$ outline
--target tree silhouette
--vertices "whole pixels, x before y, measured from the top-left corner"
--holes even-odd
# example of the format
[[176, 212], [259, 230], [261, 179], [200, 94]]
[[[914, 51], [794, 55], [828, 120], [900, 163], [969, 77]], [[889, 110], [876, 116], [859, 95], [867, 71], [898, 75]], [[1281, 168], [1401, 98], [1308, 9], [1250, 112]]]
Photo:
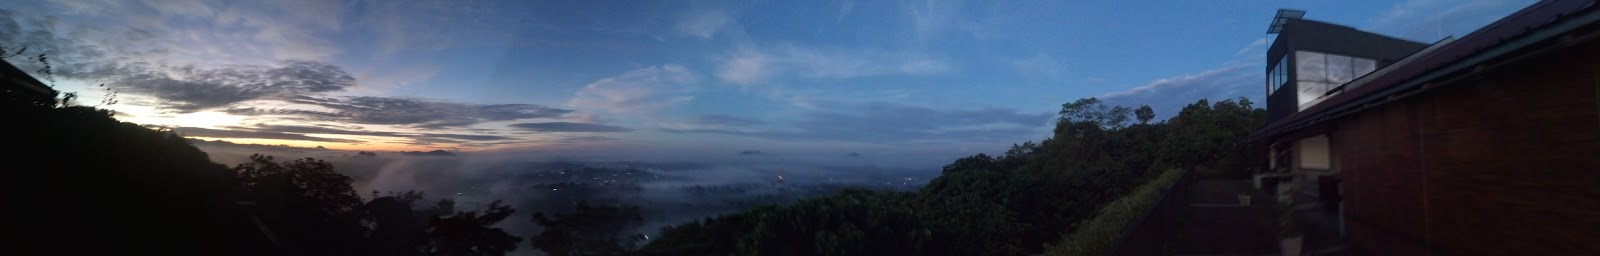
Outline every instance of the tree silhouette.
[[414, 203], [424, 199], [425, 193], [410, 191], [399, 193], [390, 193], [386, 196], [380, 196], [377, 191], [373, 191], [373, 199], [367, 202], [364, 206], [371, 222], [371, 233], [368, 239], [374, 255], [420, 255], [428, 239], [426, 230], [432, 217], [443, 213], [432, 209], [414, 210]]
[[579, 201], [573, 213], [549, 216], [542, 212], [538, 212], [533, 215], [533, 222], [545, 228], [545, 230], [529, 239], [532, 246], [552, 255], [619, 255], [627, 253], [635, 244], [643, 239], [641, 234], [626, 235], [622, 233], [641, 224], [643, 220], [636, 206], [594, 206], [584, 201]]
[[362, 224], [361, 199], [351, 187], [352, 179], [336, 172], [329, 162], [309, 158], [299, 159], [284, 163], [275, 162], [273, 157], [256, 154], [250, 157], [251, 161], [234, 167], [244, 192], [256, 201], [263, 213], [261, 218], [291, 251], [308, 254], [352, 254], [361, 252], [364, 236], [368, 230]]
[[1155, 113], [1151, 107], [1147, 105], [1144, 105], [1135, 110], [1135, 114], [1137, 118], [1141, 124], [1148, 124], [1149, 121], [1155, 117]]
[[455, 212], [447, 217], [434, 217], [430, 222], [427, 232], [428, 242], [423, 250], [430, 255], [502, 255], [515, 249], [517, 243], [521, 241], [520, 237], [510, 235], [500, 228], [492, 228], [493, 225], [505, 219], [515, 212], [511, 206], [503, 205], [501, 201], [495, 201], [489, 204], [483, 213], [472, 211], [458, 212], [453, 209], [455, 204], [453, 200], [441, 200], [432, 211], [439, 212]]

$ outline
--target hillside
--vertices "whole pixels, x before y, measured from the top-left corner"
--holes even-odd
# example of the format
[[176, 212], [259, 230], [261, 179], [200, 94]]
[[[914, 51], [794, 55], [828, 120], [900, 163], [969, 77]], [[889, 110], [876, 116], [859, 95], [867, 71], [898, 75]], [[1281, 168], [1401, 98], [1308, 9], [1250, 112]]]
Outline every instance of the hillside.
[[[917, 192], [884, 192], [854, 189], [784, 207], [766, 207], [663, 229], [661, 236], [640, 248], [643, 255], [1020, 255], [1040, 253], [1047, 245], [1055, 243], [1105, 204], [1127, 193], [1166, 170], [1201, 165], [1240, 167], [1264, 161], [1261, 157], [1237, 152], [1261, 152], [1244, 148], [1262, 145], [1238, 144], [1236, 140], [1264, 122], [1265, 113], [1244, 99], [1210, 103], [1204, 99], [1189, 105], [1167, 122], [1150, 123], [1150, 109], [1107, 106], [1092, 98], [1064, 104], [1053, 136], [1038, 144], [1031, 142], [1015, 145], [1003, 156], [993, 157], [981, 154], [959, 159], [944, 167], [942, 175]], [[1129, 124], [1130, 116], [1140, 119], [1137, 124]]]
[[[281, 162], [269, 156], [252, 156], [251, 162], [231, 168], [209, 161], [207, 155], [173, 132], [117, 121], [108, 110], [62, 105], [36, 97], [19, 97], [10, 89], [4, 114], [13, 117], [14, 145], [22, 145], [11, 158], [18, 163], [10, 182], [23, 222], [8, 231], [40, 241], [68, 244], [30, 243], [22, 251], [69, 253], [248, 254], [504, 254], [525, 240], [492, 226], [516, 211], [495, 201], [483, 212], [455, 210], [453, 201], [441, 200], [433, 207], [424, 207], [422, 192], [375, 194], [366, 202], [351, 188], [351, 178], [336, 172], [328, 162], [308, 158]], [[1153, 122], [1150, 109], [1106, 105], [1091, 97], [1063, 105], [1052, 138], [1015, 145], [1002, 156], [976, 155], [959, 159], [943, 167], [942, 174], [915, 193], [851, 189], [785, 206], [767, 206], [664, 228], [656, 239], [622, 233], [640, 222], [638, 207], [626, 206], [591, 206], [579, 203], [575, 212], [550, 216], [538, 212], [534, 218], [546, 230], [527, 239], [533, 247], [557, 254], [730, 255], [874, 255], [881, 254], [982, 255], [1019, 255], [1040, 253], [1104, 205], [1166, 170], [1201, 165], [1247, 166], [1264, 161], [1260, 156], [1240, 154], [1260, 145], [1237, 144], [1236, 139], [1262, 124], [1265, 113], [1244, 99], [1192, 103], [1166, 122]], [[95, 241], [93, 247], [73, 246], [74, 242]]]

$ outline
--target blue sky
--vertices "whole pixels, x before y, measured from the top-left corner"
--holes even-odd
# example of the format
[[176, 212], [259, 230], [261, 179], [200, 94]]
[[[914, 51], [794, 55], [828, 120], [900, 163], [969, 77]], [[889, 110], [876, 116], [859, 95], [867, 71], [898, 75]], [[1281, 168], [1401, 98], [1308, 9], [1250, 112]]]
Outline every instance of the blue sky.
[[[660, 152], [883, 152], [942, 156], [1003, 151], [1006, 145], [1047, 137], [1053, 114], [1063, 102], [1095, 96], [1117, 105], [1152, 105], [1162, 117], [1195, 100], [1245, 97], [1261, 103], [1265, 28], [1278, 7], [1307, 10], [1306, 17], [1429, 43], [1447, 35], [1463, 35], [1531, 3], [1525, 0], [1293, 1], [679, 1], [180, 1], [26, 1], [0, 10], [0, 45], [51, 54], [60, 90], [83, 93], [80, 104], [93, 105], [102, 98], [101, 83], [118, 92], [119, 104], [109, 105], [123, 121], [171, 127], [189, 136], [240, 142], [389, 150], [456, 149], [468, 151], [562, 150], [604, 152], [645, 149]], [[6, 59], [28, 68], [39, 66], [23, 57]]]

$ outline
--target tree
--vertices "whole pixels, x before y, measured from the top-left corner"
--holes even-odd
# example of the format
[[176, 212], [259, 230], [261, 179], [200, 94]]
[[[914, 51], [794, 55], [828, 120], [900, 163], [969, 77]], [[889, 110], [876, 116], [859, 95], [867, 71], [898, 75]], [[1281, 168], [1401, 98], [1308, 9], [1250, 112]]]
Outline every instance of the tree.
[[[424, 251], [429, 255], [502, 255], [516, 249], [516, 244], [521, 241], [520, 237], [510, 235], [500, 228], [492, 228], [493, 225], [507, 218], [516, 211], [512, 208], [497, 200], [489, 204], [482, 214], [475, 211], [458, 211], [447, 217], [437, 216], [433, 218], [426, 232], [429, 239]], [[453, 212], [454, 200], [441, 200], [435, 208], [434, 212]]]
[[994, 166], [994, 158], [979, 152], [977, 155], [975, 155], [958, 159], [953, 163], [945, 165], [942, 173], [947, 174], [954, 172], [981, 169], [987, 169]]
[[1133, 109], [1122, 106], [1108, 106], [1103, 104], [1100, 100], [1091, 97], [1064, 104], [1062, 105], [1062, 109], [1059, 113], [1058, 123], [1064, 123], [1085, 122], [1097, 124], [1103, 129], [1112, 130], [1121, 128], [1125, 125]]
[[250, 156], [251, 162], [240, 164], [232, 169], [239, 176], [240, 184], [247, 195], [259, 205], [263, 221], [283, 244], [292, 251], [308, 254], [359, 254], [367, 228], [361, 224], [364, 215], [360, 210], [363, 202], [351, 187], [352, 178], [336, 172], [329, 162], [309, 158], [299, 159], [284, 163], [275, 162], [273, 157], [257, 154]]
[[[1003, 157], [995, 158], [983, 153], [961, 158], [943, 167], [941, 174], [915, 193], [885, 193], [853, 189], [831, 196], [804, 200], [785, 207], [769, 206], [730, 215], [664, 228], [661, 236], [639, 250], [642, 255], [1020, 255], [1040, 253], [1047, 244], [1059, 241], [1063, 233], [1073, 231], [1081, 221], [1094, 216], [1096, 211], [1164, 171], [1178, 167], [1261, 162], [1259, 150], [1245, 148], [1235, 141], [1264, 124], [1264, 110], [1253, 108], [1248, 100], [1226, 100], [1213, 104], [1204, 99], [1192, 104], [1166, 122], [1149, 124], [1155, 113], [1147, 106], [1133, 108], [1105, 105], [1092, 97], [1064, 104], [1052, 136], [1035, 145], [1032, 141], [1012, 145]], [[1143, 125], [1124, 125], [1131, 118], [1136, 116]]]
[[572, 213], [551, 216], [539, 211], [533, 215], [533, 222], [545, 228], [545, 230], [529, 239], [532, 246], [552, 255], [564, 256], [569, 255], [618, 255], [626, 253], [638, 242], [643, 240], [643, 234], [624, 235], [623, 233], [643, 223], [637, 207], [633, 206], [594, 206], [585, 201], [579, 201]]
[[1149, 121], [1155, 117], [1155, 113], [1151, 107], [1147, 105], [1143, 105], [1136, 110], [1135, 114], [1137, 118], [1141, 124], [1148, 124]]
[[1033, 153], [1039, 146], [1032, 141], [1028, 141], [1024, 143], [1019, 145], [1014, 143], [1011, 148], [1006, 152], [1005, 158], [1019, 158], [1028, 156], [1033, 154]]
[[419, 255], [427, 241], [427, 235], [425, 231], [432, 217], [443, 213], [428, 209], [419, 211], [414, 209], [414, 203], [420, 201], [425, 197], [424, 193], [413, 191], [401, 193], [390, 193], [385, 196], [380, 196], [377, 191], [372, 191], [373, 198], [364, 205], [371, 224], [371, 233], [368, 238], [373, 254], [388, 255]]

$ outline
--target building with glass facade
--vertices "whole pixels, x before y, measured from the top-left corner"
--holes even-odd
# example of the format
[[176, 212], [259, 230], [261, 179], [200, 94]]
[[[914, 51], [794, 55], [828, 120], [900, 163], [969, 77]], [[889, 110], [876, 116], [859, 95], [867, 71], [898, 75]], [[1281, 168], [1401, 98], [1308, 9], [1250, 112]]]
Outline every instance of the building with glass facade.
[[[1600, 168], [1600, 13], [1596, 0], [1543, 0], [1457, 39], [1447, 38], [1427, 45], [1307, 19], [1304, 11], [1280, 10], [1267, 31], [1276, 36], [1268, 50], [1264, 91], [1268, 96], [1268, 124], [1247, 139], [1270, 144], [1269, 160], [1258, 177], [1262, 188], [1296, 200], [1309, 251], [1336, 244], [1355, 255], [1600, 255]], [[1294, 195], [1280, 192], [1283, 187], [1300, 188]]]
[[1362, 31], [1350, 27], [1301, 18], [1303, 11], [1281, 10], [1267, 33], [1275, 35], [1268, 52], [1266, 91], [1268, 97], [1269, 122], [1276, 120], [1314, 105], [1318, 100], [1342, 90], [1342, 86], [1411, 55], [1427, 46], [1425, 44]]

